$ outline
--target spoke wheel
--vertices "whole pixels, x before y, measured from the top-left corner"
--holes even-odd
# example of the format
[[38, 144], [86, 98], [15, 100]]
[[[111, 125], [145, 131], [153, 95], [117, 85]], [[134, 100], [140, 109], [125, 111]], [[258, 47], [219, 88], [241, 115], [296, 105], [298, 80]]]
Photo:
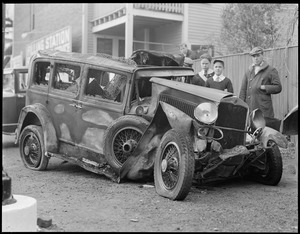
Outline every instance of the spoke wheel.
[[182, 133], [172, 129], [165, 133], [161, 141], [155, 158], [154, 171], [154, 179], [156, 191], [159, 195], [166, 197], [173, 200], [184, 200], [188, 194], [190, 189], [192, 185], [192, 181], [194, 172], [194, 165], [195, 163], [191, 140], [187, 134]]
[[108, 163], [114, 171], [118, 172], [121, 167], [137, 146], [138, 143], [144, 132], [149, 124], [149, 122], [141, 117], [133, 116], [123, 116], [117, 119], [109, 125], [104, 135], [104, 154], [106, 159]]

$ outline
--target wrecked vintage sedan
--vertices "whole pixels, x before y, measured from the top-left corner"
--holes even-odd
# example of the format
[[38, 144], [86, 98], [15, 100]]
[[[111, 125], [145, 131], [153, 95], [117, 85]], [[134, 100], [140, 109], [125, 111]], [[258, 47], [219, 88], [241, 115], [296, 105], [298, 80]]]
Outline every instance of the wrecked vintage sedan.
[[287, 140], [281, 133], [267, 126], [261, 111], [257, 109], [250, 114], [247, 104], [231, 93], [193, 85], [186, 82], [194, 75], [193, 69], [180, 66], [183, 61], [181, 57], [150, 51], [141, 50], [134, 52], [130, 59], [116, 58], [106, 55], [90, 55], [47, 50], [41, 51], [31, 58], [29, 74], [30, 79], [26, 99], [26, 105], [21, 112], [18, 124], [16, 142], [19, 142], [20, 154], [25, 166], [33, 170], [46, 170], [50, 156], [54, 156], [76, 164], [92, 172], [105, 175], [117, 183], [127, 180], [154, 180], [156, 190], [158, 194], [173, 200], [183, 200], [188, 195], [193, 181], [200, 183], [239, 176], [252, 178], [264, 184], [277, 185], [282, 177], [282, 159], [278, 146], [287, 147]]

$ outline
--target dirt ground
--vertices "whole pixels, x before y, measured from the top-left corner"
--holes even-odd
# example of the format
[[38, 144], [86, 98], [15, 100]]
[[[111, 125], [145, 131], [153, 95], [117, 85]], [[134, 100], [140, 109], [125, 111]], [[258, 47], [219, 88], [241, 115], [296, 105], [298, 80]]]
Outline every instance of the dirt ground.
[[18, 147], [13, 144], [13, 137], [3, 135], [3, 151], [2, 162], [4, 169], [12, 179], [12, 194], [28, 196], [37, 199], [38, 217], [45, 219], [52, 219], [52, 226], [44, 229], [37, 229], [42, 232], [175, 232], [298, 232], [298, 179], [296, 175], [297, 162], [293, 144], [286, 150], [281, 149], [283, 160], [283, 176], [278, 186], [268, 186], [238, 179], [207, 186], [193, 186], [189, 194], [184, 201], [171, 201], [156, 194], [154, 186], [150, 182], [147, 187], [140, 183], [129, 182], [118, 184], [111, 181], [105, 177], [87, 171], [75, 165], [51, 157], [47, 171], [40, 172], [28, 170], [24, 167], [20, 157]]

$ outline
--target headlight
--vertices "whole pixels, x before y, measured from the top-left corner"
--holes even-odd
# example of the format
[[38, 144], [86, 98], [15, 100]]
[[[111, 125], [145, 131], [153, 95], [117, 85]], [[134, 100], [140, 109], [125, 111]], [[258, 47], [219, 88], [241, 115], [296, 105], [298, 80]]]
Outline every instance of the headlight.
[[194, 115], [197, 120], [201, 122], [206, 124], [210, 124], [214, 123], [217, 119], [218, 115], [218, 111], [217, 107], [214, 103], [210, 103], [206, 102], [198, 105], [194, 110]]

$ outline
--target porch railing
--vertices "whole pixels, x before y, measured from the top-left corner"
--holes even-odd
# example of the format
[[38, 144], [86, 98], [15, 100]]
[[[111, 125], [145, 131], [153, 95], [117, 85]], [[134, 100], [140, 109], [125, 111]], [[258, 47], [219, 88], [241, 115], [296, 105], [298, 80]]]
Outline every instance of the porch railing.
[[183, 14], [183, 4], [181, 3], [134, 3], [133, 6], [136, 9], [142, 9], [155, 11], [159, 11], [163, 12], [172, 13]]
[[[140, 9], [158, 12], [172, 13], [177, 14], [183, 14], [183, 4], [179, 3], [133, 3], [133, 8], [136, 9]], [[114, 11], [106, 15], [104, 15], [95, 19], [91, 20], [92, 26], [96, 26], [113, 20], [121, 17], [125, 15], [126, 13], [126, 7], [121, 7], [121, 8]]]

